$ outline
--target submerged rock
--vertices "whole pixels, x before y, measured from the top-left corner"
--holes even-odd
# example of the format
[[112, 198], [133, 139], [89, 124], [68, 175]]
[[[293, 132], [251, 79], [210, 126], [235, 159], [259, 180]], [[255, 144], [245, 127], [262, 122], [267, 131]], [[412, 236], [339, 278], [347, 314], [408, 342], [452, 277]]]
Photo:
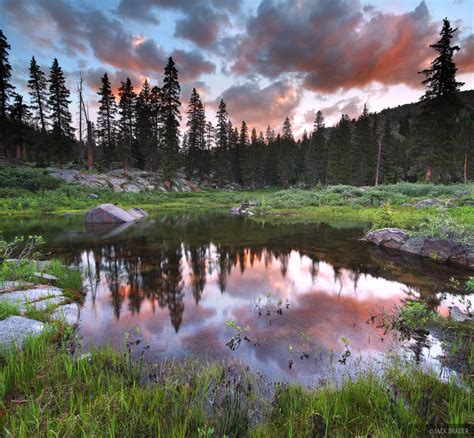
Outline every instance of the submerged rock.
[[85, 223], [103, 223], [107, 224], [114, 223], [124, 223], [137, 221], [142, 219], [147, 216], [147, 213], [137, 207], [127, 211], [113, 204], [102, 204], [86, 213], [85, 218]]
[[413, 254], [432, 259], [434, 261], [456, 265], [474, 269], [474, 251], [472, 246], [452, 239], [445, 239], [429, 237], [411, 237], [406, 231], [395, 228], [385, 228], [369, 232], [366, 237], [365, 241], [384, 248], [394, 249], [403, 252]]
[[230, 209], [230, 213], [233, 215], [243, 216], [244, 217], [251, 216], [254, 214], [250, 209], [250, 208], [255, 207], [259, 205], [258, 201], [248, 201], [250, 202], [245, 202], [240, 205], [241, 206], [234, 207]]

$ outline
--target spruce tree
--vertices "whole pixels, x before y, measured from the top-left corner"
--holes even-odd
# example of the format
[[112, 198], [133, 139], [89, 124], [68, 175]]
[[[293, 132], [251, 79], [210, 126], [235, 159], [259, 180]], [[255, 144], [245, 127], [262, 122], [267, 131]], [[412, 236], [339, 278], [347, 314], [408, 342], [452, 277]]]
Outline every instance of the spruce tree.
[[281, 140], [279, 145], [278, 162], [278, 172], [280, 183], [287, 187], [294, 182], [295, 172], [295, 154], [296, 144], [292, 132], [291, 122], [288, 117], [286, 117], [283, 126]]
[[133, 140], [134, 142], [134, 130], [136, 114], [135, 111], [135, 107], [136, 93], [129, 77], [125, 82], [121, 82], [119, 90], [119, 137], [118, 141], [120, 153], [124, 163], [124, 172], [127, 177], [131, 159]]
[[195, 88], [193, 88], [190, 99], [188, 109], [188, 118], [187, 125], [188, 129], [187, 134], [187, 139], [186, 162], [188, 174], [191, 174], [193, 170], [198, 170], [201, 172], [207, 172], [208, 168], [206, 153], [205, 131], [206, 125], [204, 106], [201, 101], [200, 97]]
[[18, 161], [22, 159], [25, 160], [27, 155], [26, 147], [25, 131], [31, 119], [31, 113], [28, 106], [24, 101], [22, 95], [15, 93], [13, 95], [13, 102], [11, 109], [10, 117], [13, 123], [13, 136], [15, 147], [15, 159]]
[[457, 29], [452, 28], [449, 20], [446, 17], [443, 21], [443, 26], [440, 34], [441, 38], [434, 44], [430, 45], [439, 55], [433, 60], [429, 69], [419, 72], [427, 77], [421, 83], [426, 86], [426, 91], [422, 99], [431, 99], [446, 96], [452, 96], [461, 89], [460, 88], [464, 83], [456, 81], [456, 77], [457, 68], [453, 60], [453, 54], [461, 49], [458, 45], [451, 46], [451, 41]]
[[0, 28], [0, 119], [6, 119], [8, 110], [9, 99], [14, 88], [11, 82], [11, 66], [9, 62], [8, 56], [8, 52], [11, 48], [2, 30]]
[[69, 100], [70, 92], [66, 86], [64, 74], [61, 67], [59, 65], [57, 58], [54, 58], [53, 63], [50, 69], [49, 86], [49, 92], [48, 105], [49, 105], [53, 129], [54, 134], [72, 137], [74, 130], [72, 126], [72, 118], [69, 109], [69, 104], [72, 102]]
[[100, 97], [99, 102], [99, 106], [96, 125], [96, 133], [104, 161], [110, 162], [115, 158], [116, 138], [116, 124], [117, 106], [114, 94], [112, 93], [111, 84], [106, 72], [101, 79], [101, 85], [99, 90], [97, 93]]
[[178, 71], [172, 58], [170, 57], [164, 71], [164, 77], [162, 90], [162, 106], [161, 106], [163, 125], [163, 140], [161, 158], [161, 165], [164, 179], [171, 185], [172, 179], [176, 176], [176, 172], [179, 165], [179, 127], [181, 118], [180, 111], [181, 103], [179, 99], [180, 91], [180, 87], [178, 79]]
[[363, 112], [357, 120], [355, 124], [354, 133], [354, 137], [352, 145], [352, 156], [353, 162], [351, 183], [358, 186], [371, 185], [374, 180], [374, 175], [376, 151], [376, 145], [372, 140], [371, 131], [372, 127], [371, 122], [371, 118], [366, 105], [364, 105]]
[[152, 103], [152, 90], [147, 79], [145, 79], [141, 90], [136, 99], [135, 104], [136, 119], [135, 124], [135, 146], [133, 149], [134, 160], [138, 167], [150, 169], [156, 160], [157, 149], [153, 137]]
[[154, 86], [151, 91], [151, 116], [152, 126], [153, 152], [149, 158], [150, 163], [149, 164], [150, 170], [156, 171], [159, 161], [159, 156], [158, 154], [161, 149], [163, 134], [162, 106], [162, 97], [161, 88], [157, 86]]
[[216, 146], [213, 152], [213, 168], [219, 185], [230, 178], [230, 166], [229, 143], [229, 135], [230, 133], [228, 124], [230, 122], [225, 103], [221, 98], [216, 116], [217, 122], [216, 127], [215, 138]]
[[305, 163], [305, 172], [306, 180], [310, 185], [314, 185], [319, 182], [324, 184], [326, 181], [327, 153], [326, 147], [325, 128], [324, 117], [321, 111], [317, 111], [315, 118], [313, 130], [307, 152]]
[[48, 116], [47, 111], [47, 80], [45, 75], [33, 56], [30, 62], [28, 86], [30, 97], [30, 107], [33, 113], [33, 119], [40, 128], [42, 137], [42, 150], [38, 155], [38, 163], [41, 164], [48, 163], [50, 159], [49, 154], [47, 131]]
[[327, 175], [328, 183], [333, 184], [349, 184], [352, 176], [352, 166], [351, 153], [352, 149], [351, 142], [351, 122], [348, 116], [343, 114], [337, 125], [332, 129], [328, 145], [328, 164]]

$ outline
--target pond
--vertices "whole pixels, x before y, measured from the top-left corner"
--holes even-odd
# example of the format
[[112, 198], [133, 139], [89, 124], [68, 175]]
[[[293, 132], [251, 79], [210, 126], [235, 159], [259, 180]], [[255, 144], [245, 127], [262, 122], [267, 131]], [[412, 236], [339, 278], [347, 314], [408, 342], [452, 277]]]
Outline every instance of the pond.
[[[362, 366], [383, 358], [391, 344], [389, 336], [367, 322], [373, 311], [388, 310], [414, 297], [422, 297], [445, 315], [452, 296], [440, 298], [439, 292], [456, 292], [451, 278], [466, 279], [466, 272], [417, 258], [404, 258], [387, 254], [360, 241], [365, 224], [343, 223], [320, 223], [260, 222], [219, 213], [155, 213], [143, 223], [114, 227], [86, 227], [80, 215], [71, 218], [59, 217], [1, 219], [0, 226], [6, 238], [22, 234], [40, 234], [47, 240], [44, 251], [81, 268], [87, 293], [80, 315], [79, 331], [85, 347], [105, 344], [122, 348], [126, 337], [143, 340], [138, 349], [149, 344], [146, 358], [157, 361], [196, 357], [212, 361], [239, 361], [272, 380], [300, 381], [309, 384], [348, 369], [356, 361]], [[434, 351], [418, 346], [417, 356], [433, 355]], [[432, 348], [440, 353], [437, 343]]]

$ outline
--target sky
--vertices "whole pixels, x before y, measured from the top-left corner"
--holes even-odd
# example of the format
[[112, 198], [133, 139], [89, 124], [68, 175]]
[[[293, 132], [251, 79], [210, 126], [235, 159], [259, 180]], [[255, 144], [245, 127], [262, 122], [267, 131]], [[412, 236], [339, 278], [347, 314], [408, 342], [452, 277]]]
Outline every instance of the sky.
[[264, 131], [268, 124], [278, 131], [287, 115], [291, 119], [294, 133], [299, 137], [304, 130], [311, 131], [316, 110], [322, 110], [328, 127], [334, 125], [343, 113], [356, 118], [366, 103], [371, 112], [415, 101], [423, 94], [420, 71], [428, 66], [436, 53], [428, 46], [438, 40], [443, 17], [447, 17], [457, 29], [456, 42], [462, 49], [454, 55], [458, 68], [458, 79], [466, 83], [462, 89], [474, 89], [474, 0], [468, 0], [258, 0], [0, 0], [0, 25], [11, 46], [10, 56], [14, 84], [19, 92], [26, 95], [29, 61], [33, 55], [44, 71], [48, 71], [55, 56], [66, 74], [71, 93], [71, 112], [77, 113], [77, 81], [82, 74], [91, 119], [95, 118], [100, 78], [107, 71], [115, 92], [128, 75], [138, 91], [145, 78], [161, 87], [163, 68], [170, 55], [178, 66], [181, 91], [183, 125], [186, 121], [187, 104], [192, 88], [196, 87], [204, 102], [208, 119], [215, 124], [215, 112], [220, 99], [224, 100], [233, 123], [239, 125], [243, 119], [250, 126]]

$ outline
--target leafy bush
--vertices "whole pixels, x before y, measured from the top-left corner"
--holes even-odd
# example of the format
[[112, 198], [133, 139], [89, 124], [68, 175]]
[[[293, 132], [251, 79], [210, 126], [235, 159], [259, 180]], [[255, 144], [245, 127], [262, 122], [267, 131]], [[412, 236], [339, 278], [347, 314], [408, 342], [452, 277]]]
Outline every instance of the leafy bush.
[[448, 213], [445, 211], [439, 211], [438, 213], [430, 215], [420, 225], [417, 234], [428, 237], [445, 238], [458, 240], [462, 241], [466, 239], [466, 228]]
[[376, 216], [373, 222], [372, 227], [373, 230], [383, 228], [394, 228], [398, 226], [398, 223], [396, 219], [395, 212], [389, 202], [388, 202], [376, 212]]
[[6, 166], [0, 166], [0, 187], [14, 189], [23, 189], [35, 193], [44, 190], [53, 190], [65, 183], [60, 179], [50, 176], [46, 170], [42, 171], [29, 168]]

